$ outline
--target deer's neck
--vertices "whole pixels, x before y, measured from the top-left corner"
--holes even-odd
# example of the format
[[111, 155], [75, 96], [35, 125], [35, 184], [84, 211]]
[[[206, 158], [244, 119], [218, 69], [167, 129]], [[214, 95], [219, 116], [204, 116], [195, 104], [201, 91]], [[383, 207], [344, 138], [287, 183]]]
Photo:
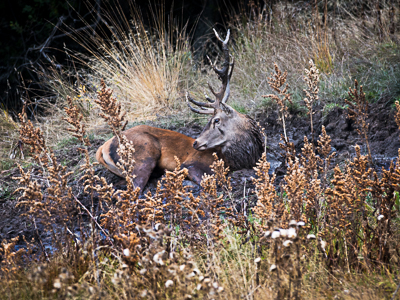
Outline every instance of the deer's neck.
[[254, 120], [246, 116], [246, 122], [244, 127], [241, 131], [236, 134], [234, 139], [222, 147], [221, 152], [224, 159], [227, 164], [231, 170], [248, 169], [254, 167], [264, 151], [262, 134], [259, 132], [258, 126]]

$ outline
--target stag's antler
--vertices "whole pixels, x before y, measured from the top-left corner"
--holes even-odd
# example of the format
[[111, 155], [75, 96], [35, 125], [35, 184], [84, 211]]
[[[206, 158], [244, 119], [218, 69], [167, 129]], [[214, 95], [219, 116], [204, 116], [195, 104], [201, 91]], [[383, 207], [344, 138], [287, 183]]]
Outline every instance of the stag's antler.
[[205, 95], [206, 100], [210, 103], [201, 102], [197, 101], [190, 97], [189, 92], [186, 95], [187, 100], [200, 107], [200, 109], [195, 108], [191, 106], [188, 101], [188, 105], [192, 111], [202, 114], [213, 114], [215, 109], [219, 108], [221, 103], [226, 103], [229, 97], [230, 93], [230, 80], [234, 67], [234, 58], [230, 64], [230, 56], [228, 47], [228, 43], [230, 35], [230, 30], [228, 30], [225, 40], [222, 40], [215, 29], [213, 29], [216, 36], [218, 40], [222, 42], [222, 47], [224, 55], [224, 62], [221, 69], [218, 69], [208, 56], [207, 57], [213, 69], [218, 76], [222, 83], [222, 85], [219, 91], [215, 92], [211, 85], [208, 83], [209, 88], [215, 97], [216, 99], [214, 100]]

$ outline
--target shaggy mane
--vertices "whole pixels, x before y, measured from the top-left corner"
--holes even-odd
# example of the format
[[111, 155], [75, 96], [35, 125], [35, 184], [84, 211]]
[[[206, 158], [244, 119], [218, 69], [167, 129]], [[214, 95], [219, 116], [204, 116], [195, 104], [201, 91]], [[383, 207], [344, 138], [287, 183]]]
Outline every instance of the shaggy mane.
[[231, 170], [248, 169], [253, 168], [262, 155], [264, 148], [263, 137], [259, 129], [257, 124], [254, 120], [245, 115], [246, 119], [244, 123], [246, 128], [240, 132], [243, 132], [235, 138], [235, 140], [230, 143], [230, 146], [226, 146], [221, 149], [221, 151], [225, 161]]

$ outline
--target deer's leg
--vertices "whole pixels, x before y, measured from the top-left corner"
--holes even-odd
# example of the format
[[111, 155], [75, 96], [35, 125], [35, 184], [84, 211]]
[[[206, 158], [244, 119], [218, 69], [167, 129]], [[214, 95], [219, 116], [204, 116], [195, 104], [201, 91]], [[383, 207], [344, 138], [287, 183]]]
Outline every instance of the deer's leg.
[[188, 175], [189, 179], [195, 182], [200, 185], [200, 183], [204, 174], [212, 174], [210, 167], [205, 164], [194, 162], [196, 163], [186, 164], [182, 164], [182, 168], [187, 168], [188, 170]]
[[140, 187], [142, 193], [153, 171], [154, 170], [161, 155], [161, 150], [158, 142], [153, 136], [146, 134], [141, 134], [138, 138], [134, 140], [134, 149], [135, 147], [134, 160], [135, 160], [133, 173], [131, 174], [135, 176], [133, 182], [136, 187]]

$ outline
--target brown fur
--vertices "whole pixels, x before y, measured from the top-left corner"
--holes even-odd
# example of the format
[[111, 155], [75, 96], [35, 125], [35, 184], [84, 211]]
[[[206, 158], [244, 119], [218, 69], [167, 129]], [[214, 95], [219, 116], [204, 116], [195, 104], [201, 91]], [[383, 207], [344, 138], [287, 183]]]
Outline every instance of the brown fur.
[[[155, 167], [166, 170], [172, 171], [176, 168], [175, 155], [181, 161], [182, 167], [186, 167], [189, 172], [189, 178], [199, 184], [204, 173], [211, 174], [210, 166], [213, 162], [212, 152], [219, 153], [218, 149], [212, 149], [205, 151], [197, 151], [192, 147], [194, 139], [174, 131], [152, 127], [145, 125], [140, 125], [127, 130], [123, 134], [133, 143], [135, 150], [134, 159], [135, 157], [135, 185], [140, 187], [142, 191]], [[118, 144], [117, 139], [113, 137], [100, 147], [96, 154], [96, 159], [109, 170], [119, 176], [123, 176], [116, 165], [119, 157], [116, 152]]]

